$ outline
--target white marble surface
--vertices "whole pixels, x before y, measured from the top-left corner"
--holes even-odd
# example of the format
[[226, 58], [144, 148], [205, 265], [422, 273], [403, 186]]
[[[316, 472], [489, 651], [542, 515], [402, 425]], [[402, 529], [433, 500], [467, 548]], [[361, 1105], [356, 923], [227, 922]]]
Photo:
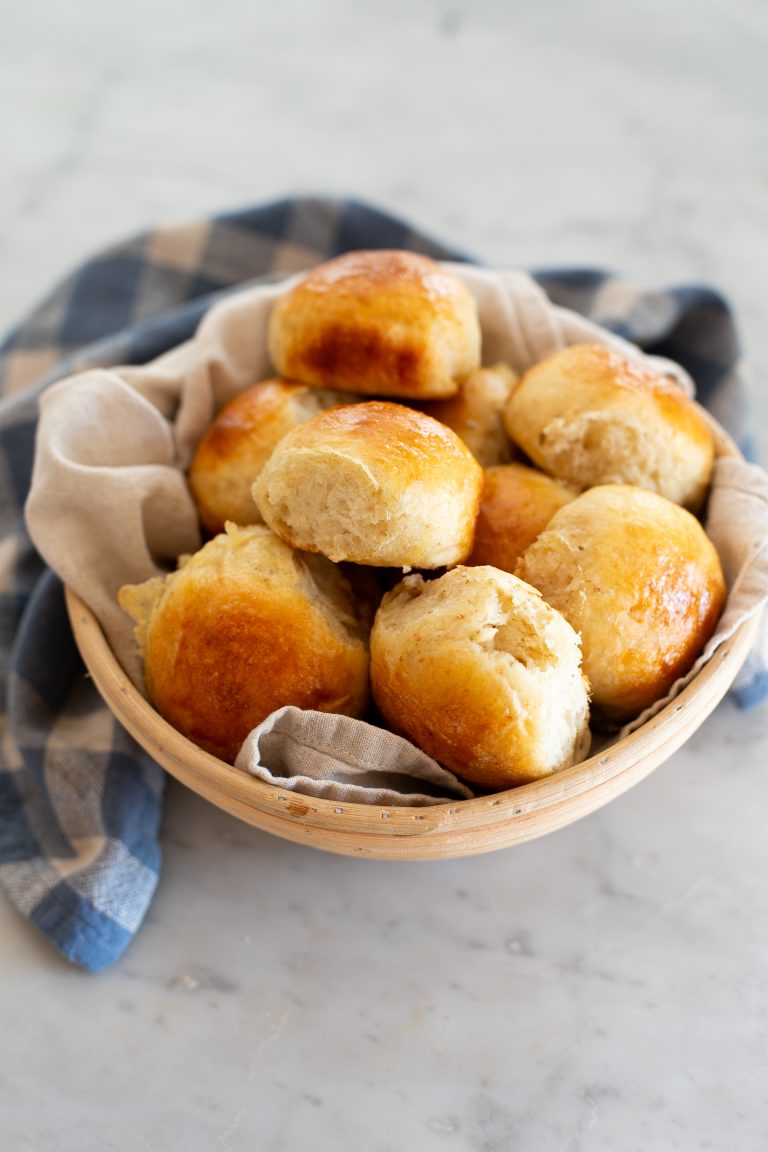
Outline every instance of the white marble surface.
[[[249, 829], [172, 784], [168, 793], [163, 881], [145, 926], [119, 966], [96, 978], [72, 970], [0, 899], [0, 1148], [63, 1152], [236, 1149], [397, 1152], [633, 1152], [735, 1148], [763, 1152], [768, 1144], [768, 961], [767, 710], [744, 715], [726, 701], [682, 751], [628, 796], [550, 838], [489, 856], [425, 866], [354, 861], [312, 852]], [[747, 351], [760, 374], [768, 357], [766, 50], [768, 11], [761, 0], [725, 0], [531, 5], [453, 0], [424, 4], [290, 1], [279, 5], [139, 0], [123, 8], [82, 0], [76, 8], [43, 0], [4, 12], [0, 51], [0, 125], [3, 142], [0, 227], [0, 327], [6, 327], [82, 256], [138, 228], [303, 190], [350, 192], [375, 200], [498, 263], [604, 263], [648, 284], [703, 279], [725, 289], [740, 312]], [[768, 397], [755, 386], [758, 438], [768, 450]]]

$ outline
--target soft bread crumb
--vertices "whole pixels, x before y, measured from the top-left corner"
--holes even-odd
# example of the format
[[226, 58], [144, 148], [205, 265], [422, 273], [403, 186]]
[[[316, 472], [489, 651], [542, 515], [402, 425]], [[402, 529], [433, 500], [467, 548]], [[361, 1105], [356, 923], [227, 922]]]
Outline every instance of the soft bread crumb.
[[388, 722], [462, 777], [489, 788], [501, 788], [544, 776], [574, 764], [588, 746], [588, 690], [581, 670], [578, 636], [565, 620], [544, 602], [538, 592], [513, 576], [490, 567], [458, 568], [428, 582], [419, 575], [409, 576], [385, 597], [375, 619], [371, 640], [371, 673], [374, 698]]
[[251, 493], [252, 486], [276, 446], [287, 433], [319, 412], [338, 404], [355, 402], [356, 396], [270, 378], [240, 393], [222, 408], [197, 445], [188, 476], [189, 485], [203, 528], [212, 536], [222, 531], [227, 520], [242, 526], [263, 521]]
[[288, 435], [277, 448], [254, 486], [253, 494], [266, 523], [293, 547], [322, 553], [331, 559], [375, 566], [435, 568], [460, 562], [470, 551], [482, 481], [482, 470], [459, 438], [448, 428], [415, 410], [387, 402], [370, 402], [323, 412]]
[[701, 505], [713, 470], [714, 437], [705, 417], [683, 390], [668, 379], [602, 345], [573, 345], [543, 359], [526, 372], [513, 389], [503, 417], [508, 433], [536, 465], [558, 478], [585, 488], [607, 483], [631, 483], [657, 493], [696, 512]]
[[[166, 577], [154, 577], [139, 585], [123, 585], [118, 592], [118, 601], [120, 606], [135, 622], [134, 634], [140, 655], [143, 657], [146, 649], [147, 633], [152, 614], [163, 593], [166, 582]], [[189, 557], [183, 557], [182, 562], [186, 561]]]

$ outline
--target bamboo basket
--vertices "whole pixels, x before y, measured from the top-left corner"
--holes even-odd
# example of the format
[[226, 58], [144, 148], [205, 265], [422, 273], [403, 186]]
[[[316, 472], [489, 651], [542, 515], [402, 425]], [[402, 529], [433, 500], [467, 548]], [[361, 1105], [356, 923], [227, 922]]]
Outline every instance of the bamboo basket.
[[[93, 613], [69, 588], [65, 598], [76, 642], [94, 683], [114, 715], [152, 757], [175, 778], [212, 803], [251, 825], [293, 841], [340, 854], [384, 859], [423, 860], [472, 855], [514, 845], [552, 832], [590, 813], [631, 788], [670, 757], [693, 734], [727, 692], [756, 638], [760, 613], [753, 615], [724, 643], [679, 696], [636, 731], [575, 766], [544, 779], [480, 798], [426, 807], [385, 807], [325, 800], [290, 791], [263, 782], [201, 750], [162, 719], [130, 681], [115, 658]], [[719, 455], [738, 455], [738, 448], [712, 419]]]

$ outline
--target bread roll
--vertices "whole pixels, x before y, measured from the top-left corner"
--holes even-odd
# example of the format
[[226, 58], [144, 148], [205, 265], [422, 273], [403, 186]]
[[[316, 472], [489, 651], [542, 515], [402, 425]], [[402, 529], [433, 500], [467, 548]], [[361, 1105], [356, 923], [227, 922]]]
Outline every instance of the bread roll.
[[459, 278], [426, 257], [405, 251], [353, 251], [317, 267], [275, 303], [268, 326], [268, 352], [279, 374], [304, 383], [358, 393], [414, 399], [449, 396], [480, 363], [480, 329], [475, 302]]
[[226, 533], [215, 537], [171, 575], [120, 589], [119, 604], [137, 621], [136, 636], [143, 655], [147, 693], [155, 708], [166, 720], [195, 743], [227, 761], [233, 761], [247, 733], [277, 708], [288, 705], [360, 717], [368, 702], [368, 654], [365, 634], [357, 619], [349, 586], [336, 568], [322, 557], [298, 555], [263, 526], [240, 528], [228, 524]]
[[589, 747], [587, 685], [581, 671], [577, 633], [535, 591], [511, 575], [489, 567], [459, 568], [427, 583], [419, 574], [408, 577], [383, 599], [371, 636], [371, 683], [375, 701], [389, 725], [464, 778], [489, 789], [500, 789], [546, 776], [581, 760]]
[[277, 443], [292, 429], [318, 412], [338, 403], [352, 402], [353, 397], [331, 391], [320, 390], [278, 379], [271, 379], [259, 383], [234, 397], [219, 413], [198, 444], [187, 479], [203, 527], [210, 536], [223, 531], [225, 523], [230, 521], [242, 526], [262, 522], [252, 495], [252, 486]]
[[466, 563], [472, 565], [490, 565], [514, 574], [518, 560], [546, 526], [558, 509], [575, 498], [576, 491], [537, 470], [521, 464], [512, 463], [486, 469], [472, 552]]
[[644, 487], [695, 511], [701, 504], [711, 476], [714, 456], [714, 439], [704, 416], [676, 383], [601, 345], [575, 345], [555, 353], [529, 369], [514, 388], [504, 415], [507, 432], [535, 464], [554, 476], [584, 488], [607, 483], [627, 483]]
[[265, 522], [282, 538], [297, 548], [323, 553], [334, 561], [347, 560], [366, 565], [432, 568], [459, 562], [470, 552], [483, 472], [468, 449], [450, 429], [418, 411], [391, 402], [373, 401], [327, 410], [291, 432], [278, 445], [254, 487], [254, 496]]
[[698, 521], [684, 509], [660, 496], [633, 486], [608, 485], [592, 488], [556, 512], [548, 526], [524, 554], [517, 568], [517, 576], [539, 589], [548, 603], [557, 608], [581, 635], [585, 670], [591, 686], [593, 704], [605, 720], [626, 721], [666, 694], [676, 680], [688, 671], [714, 630], [724, 602], [725, 584], [718, 555]]
[[512, 458], [513, 448], [503, 423], [503, 414], [517, 376], [507, 365], [500, 363], [494, 366], [478, 369], [469, 376], [455, 397], [444, 400], [425, 403], [422, 410], [454, 430], [467, 446], [481, 465], [485, 468], [508, 462]]

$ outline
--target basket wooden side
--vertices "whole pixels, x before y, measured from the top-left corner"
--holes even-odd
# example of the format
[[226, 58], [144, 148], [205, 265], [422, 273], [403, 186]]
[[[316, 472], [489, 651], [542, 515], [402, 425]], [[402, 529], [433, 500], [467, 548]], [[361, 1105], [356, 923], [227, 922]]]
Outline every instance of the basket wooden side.
[[681, 695], [636, 732], [600, 754], [556, 775], [487, 797], [424, 808], [340, 804], [287, 791], [262, 782], [204, 752], [164, 721], [130, 682], [113, 655], [94, 615], [69, 588], [66, 593], [67, 607], [78, 647], [99, 692], [118, 720], [167, 771], [204, 798], [250, 824], [290, 840], [337, 853], [387, 859], [435, 859], [474, 854], [508, 846], [541, 836], [592, 812], [648, 775], [686, 741], [725, 694], [754, 642], [759, 618], [748, 620], [718, 651]]

